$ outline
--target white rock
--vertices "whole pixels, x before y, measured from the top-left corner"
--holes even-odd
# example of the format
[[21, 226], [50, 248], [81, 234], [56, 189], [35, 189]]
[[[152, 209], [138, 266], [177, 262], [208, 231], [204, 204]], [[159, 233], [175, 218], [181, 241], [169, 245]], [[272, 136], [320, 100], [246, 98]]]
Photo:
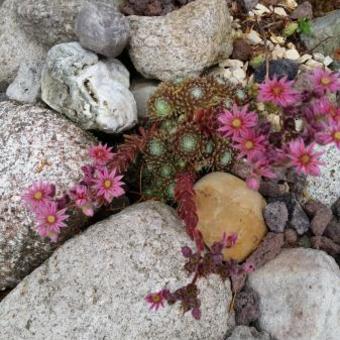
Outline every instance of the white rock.
[[131, 87], [131, 91], [134, 96], [137, 105], [138, 117], [147, 117], [148, 111], [148, 101], [155, 91], [158, 85], [158, 82], [156, 81], [141, 79], [132, 82]]
[[301, 57], [300, 56], [299, 52], [295, 49], [289, 49], [285, 51], [285, 53], [284, 57], [288, 59], [295, 60], [297, 60]]
[[275, 36], [277, 35], [272, 34], [270, 38], [271, 41], [275, 44], [277, 44], [284, 45], [285, 41], [286, 41], [284, 37], [280, 36]]
[[135, 100], [128, 88], [129, 84], [129, 74], [125, 67], [117, 60], [111, 59], [99, 61], [97, 55], [82, 48], [79, 44], [74, 42], [55, 45], [48, 53], [46, 64], [43, 70], [41, 84], [43, 101], [55, 110], [66, 115], [85, 129], [97, 129], [109, 133], [117, 133], [133, 127], [137, 121], [137, 109]]
[[195, 321], [189, 313], [184, 314], [178, 304], [161, 308], [156, 312], [149, 310], [149, 306], [144, 299], [147, 294], [168, 287], [171, 291], [191, 281], [183, 269], [185, 261], [181, 253], [181, 247], [185, 245], [194, 246], [185, 232], [182, 224], [171, 208], [156, 202], [149, 202], [133, 206], [116, 215], [94, 225], [58, 249], [52, 257], [18, 285], [0, 304], [0, 339], [51, 340], [98, 340], [102, 339], [123, 340], [204, 340], [223, 340], [233, 320], [228, 311], [232, 296], [229, 281], [224, 282], [215, 275], [197, 281], [200, 292], [202, 316], [201, 321]]
[[265, 6], [260, 3], [258, 3], [252, 11], [254, 14], [261, 17], [263, 14], [270, 13], [270, 10]]
[[283, 0], [278, 4], [281, 5], [286, 6], [287, 8], [291, 10], [295, 9], [298, 5], [298, 3], [294, 0]]
[[326, 67], [333, 63], [334, 60], [329, 56], [326, 56], [323, 62], [323, 63]]
[[323, 66], [323, 64], [314, 60], [315, 59], [311, 59], [309, 60], [304, 64], [310, 68], [308, 69], [311, 69], [318, 68]]
[[308, 54], [305, 54], [301, 56], [298, 60], [298, 62], [302, 64], [311, 59], [312, 59], [312, 55]]
[[272, 52], [272, 58], [276, 60], [276, 59], [280, 59], [284, 57], [286, 51], [287, 50], [279, 45], [275, 45], [275, 46]]
[[34, 103], [38, 100], [40, 93], [40, 87], [41, 73], [43, 66], [43, 61], [37, 61], [29, 62], [24, 62], [20, 65], [17, 76], [7, 89], [6, 94], [10, 99], [18, 101], [24, 103]]
[[[40, 238], [34, 230], [34, 220], [32, 215], [23, 204], [21, 197], [23, 191], [34, 183], [41, 180], [57, 184], [58, 195], [81, 179], [82, 174], [81, 167], [89, 162], [88, 148], [97, 143], [95, 139], [67, 119], [56, 113], [43, 107], [27, 105], [17, 105], [12, 102], [0, 102], [0, 261], [0, 290], [14, 286], [26, 275], [44, 261], [58, 244], [52, 244], [49, 240]], [[75, 212], [73, 221], [68, 228], [64, 228], [60, 238], [60, 243], [75, 233], [82, 227], [85, 221], [81, 215]], [[8, 337], [13, 340], [16, 337]]]
[[287, 46], [288, 49], [296, 49], [296, 47], [294, 43], [290, 42], [288, 42], [286, 46]]
[[246, 38], [250, 44], [255, 45], [259, 44], [263, 44], [264, 43], [258, 32], [254, 30], [250, 30], [250, 32], [246, 34]]
[[264, 332], [259, 332], [253, 327], [241, 326], [237, 326], [232, 332], [232, 334], [225, 339], [228, 340], [271, 340], [271, 339], [270, 335]]
[[232, 69], [242, 68], [244, 64], [241, 60], [235, 59], [227, 59], [219, 64], [220, 67], [224, 67], [226, 68], [230, 67]]
[[313, 54], [313, 59], [319, 62], [323, 62], [325, 58], [325, 57], [322, 53], [316, 52], [314, 53]]
[[239, 81], [242, 81], [246, 78], [246, 74], [244, 70], [240, 68], [236, 69], [232, 71], [232, 76]]
[[275, 7], [274, 9], [274, 13], [281, 16], [286, 17], [288, 16], [285, 10], [283, 9], [285, 8], [279, 7]]
[[325, 204], [332, 205], [340, 195], [340, 153], [334, 144], [331, 144], [326, 146], [317, 146], [315, 150], [324, 152], [320, 159], [325, 164], [321, 166], [321, 175], [316, 177], [314, 176], [308, 176], [307, 179], [307, 188], [306, 186], [307, 195], [309, 195], [313, 198], [319, 200]]
[[339, 268], [333, 258], [321, 251], [311, 249], [297, 248], [284, 250], [279, 256], [254, 272], [249, 277], [248, 284], [260, 294], [260, 305], [261, 315], [259, 321], [260, 328], [266, 331], [278, 340], [338, 340], [340, 332], [340, 273]]

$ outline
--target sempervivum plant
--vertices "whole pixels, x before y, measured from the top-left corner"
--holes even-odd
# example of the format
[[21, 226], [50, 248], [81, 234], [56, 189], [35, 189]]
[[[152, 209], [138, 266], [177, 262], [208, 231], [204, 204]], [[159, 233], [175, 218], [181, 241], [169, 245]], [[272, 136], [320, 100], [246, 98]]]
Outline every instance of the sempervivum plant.
[[185, 223], [188, 235], [196, 244], [196, 251], [184, 246], [182, 252], [187, 261], [184, 269], [194, 277], [190, 284], [173, 292], [166, 289], [147, 295], [146, 299], [152, 309], [163, 307], [166, 300], [170, 305], [179, 300], [185, 312], [190, 310], [198, 320], [201, 314], [196, 280], [211, 273], [219, 274], [222, 278], [242, 276], [255, 268], [247, 262], [243, 265], [232, 261], [224, 261], [222, 252], [225, 247], [233, 247], [239, 238], [236, 234], [226, 235], [206, 251], [202, 235], [196, 227], [198, 222], [193, 185], [197, 179], [212, 171], [229, 171], [234, 163], [240, 161], [247, 162], [251, 169], [246, 183], [254, 190], [258, 189], [261, 178], [274, 178], [280, 170], [293, 168], [299, 173], [317, 176], [320, 172], [320, 152], [315, 151], [315, 145], [333, 143], [340, 149], [340, 110], [335, 103], [334, 96], [340, 89], [340, 74], [317, 68], [313, 73], [305, 75], [313, 86], [311, 90], [297, 92], [294, 82], [281, 78], [266, 79], [263, 84], [250, 86], [246, 89], [221, 84], [212, 78], [204, 77], [161, 84], [149, 102], [149, 119], [139, 133], [125, 136], [125, 141], [113, 152], [109, 147], [101, 145], [89, 150], [93, 162], [83, 168], [84, 176], [80, 183], [60, 197], [55, 199], [55, 186], [47, 183], [34, 183], [24, 194], [23, 198], [37, 218], [37, 232], [56, 241], [61, 228], [66, 226], [68, 214], [73, 209], [80, 209], [86, 215], [92, 215], [96, 210], [124, 193], [122, 177], [130, 166], [141, 175], [140, 190], [144, 198], [151, 197], [176, 205], [178, 213]]

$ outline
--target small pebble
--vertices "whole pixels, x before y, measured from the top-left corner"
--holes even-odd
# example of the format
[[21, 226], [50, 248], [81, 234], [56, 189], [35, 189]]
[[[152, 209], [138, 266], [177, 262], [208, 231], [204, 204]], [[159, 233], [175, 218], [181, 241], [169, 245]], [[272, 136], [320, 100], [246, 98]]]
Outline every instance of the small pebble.
[[286, 204], [283, 202], [281, 202], [277, 201], [279, 202], [274, 202], [269, 204], [265, 207], [264, 214], [265, 221], [268, 227], [271, 231], [279, 233], [284, 231], [286, 225], [288, 221], [288, 210]]
[[296, 200], [294, 208], [293, 209], [291, 218], [290, 222], [290, 226], [296, 230], [299, 235], [302, 235], [308, 231], [310, 227], [310, 222], [308, 217], [302, 208], [300, 204]]
[[274, 9], [274, 13], [281, 16], [286, 17], [288, 16], [285, 10], [283, 9], [285, 8], [279, 7], [275, 7]]
[[232, 57], [233, 59], [237, 59], [242, 61], [246, 61], [250, 59], [251, 57], [252, 52], [252, 48], [248, 42], [244, 39], [236, 39], [233, 44], [233, 48]]
[[334, 61], [330, 56], [326, 56], [323, 62], [323, 63], [326, 67], [332, 64]]
[[280, 59], [284, 57], [286, 50], [285, 48], [280, 46], [280, 45], [277, 44], [272, 51], [272, 55], [273, 59]]
[[289, 49], [285, 51], [285, 53], [284, 57], [288, 59], [295, 60], [297, 60], [301, 57], [300, 56], [299, 52], [295, 49]]
[[307, 61], [312, 59], [312, 55], [308, 54], [305, 54], [301, 56], [298, 60], [298, 62], [302, 64], [306, 62], [307, 62]]
[[290, 245], [293, 245], [297, 243], [298, 237], [297, 232], [293, 229], [289, 228], [284, 231], [285, 242]]
[[314, 53], [313, 54], [313, 59], [319, 62], [323, 62], [325, 58], [325, 57], [322, 53], [316, 52]]
[[251, 323], [257, 321], [260, 316], [260, 305], [259, 307], [260, 298], [257, 292], [253, 289], [248, 287], [236, 295], [234, 307], [235, 309], [235, 320], [237, 325], [243, 325], [247, 326]]
[[263, 44], [263, 41], [259, 34], [259, 33], [254, 30], [251, 30], [247, 35], [246, 33], [246, 37], [249, 43], [253, 45], [262, 44]]

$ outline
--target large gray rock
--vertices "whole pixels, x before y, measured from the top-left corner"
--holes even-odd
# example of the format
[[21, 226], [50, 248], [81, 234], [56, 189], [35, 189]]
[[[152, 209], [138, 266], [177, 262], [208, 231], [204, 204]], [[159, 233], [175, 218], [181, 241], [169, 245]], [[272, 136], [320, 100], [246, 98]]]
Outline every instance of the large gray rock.
[[162, 289], [165, 283], [170, 290], [190, 281], [183, 269], [184, 261], [180, 248], [187, 244], [192, 245], [185, 233], [183, 226], [172, 210], [164, 205], [154, 201], [133, 206], [116, 215], [94, 225], [59, 248], [52, 257], [19, 284], [0, 304], [0, 339], [99, 340], [103, 339], [112, 340], [188, 340], [222, 340], [229, 329], [228, 322], [233, 323], [228, 311], [232, 296], [229, 281], [223, 283], [219, 277], [214, 276], [198, 281], [202, 303], [202, 319], [196, 322], [189, 313], [184, 314], [178, 305], [166, 306], [156, 312], [150, 311], [144, 297], [150, 292]]
[[85, 48], [107, 57], [116, 57], [120, 55], [128, 43], [130, 32], [128, 19], [123, 15], [113, 6], [110, 6], [102, 3], [100, 4], [89, 4], [83, 7], [78, 16], [75, 25], [75, 31], [79, 39], [80, 44]]
[[17, 76], [7, 89], [6, 94], [9, 99], [15, 100], [24, 103], [34, 103], [38, 100], [40, 93], [40, 87], [41, 73], [43, 66], [44, 61], [39, 60], [32, 63], [31, 61], [24, 62], [20, 65]]
[[277, 340], [297, 339], [302, 340], [339, 340], [340, 328], [340, 270], [333, 258], [321, 251], [309, 249], [298, 248], [284, 250], [280, 255], [250, 275], [247, 283], [260, 294], [260, 304], [261, 314], [258, 325], [264, 330], [268, 332]]
[[137, 70], [146, 78], [154, 78], [162, 80], [173, 80], [177, 77], [200, 74], [205, 68], [215, 64], [228, 57], [232, 51], [232, 40], [231, 17], [225, 0], [196, 0], [164, 16], [155, 17], [139, 16], [129, 16], [131, 35], [129, 52], [133, 63]]
[[231, 335], [226, 338], [226, 340], [271, 340], [271, 338], [269, 334], [265, 332], [258, 332], [254, 327], [242, 326], [236, 326]]
[[[6, 101], [0, 103], [0, 290], [17, 284], [20, 280], [48, 257], [56, 247], [47, 240], [40, 238], [32, 228], [34, 224], [33, 217], [22, 204], [21, 197], [23, 191], [35, 181], [42, 180], [56, 183], [60, 193], [81, 178], [81, 167], [87, 160], [87, 148], [96, 141], [70, 122], [52, 111], [42, 108], [27, 105], [21, 106]], [[81, 227], [84, 221], [75, 213], [75, 220], [61, 237], [61, 242]]]
[[314, 52], [320, 52], [326, 55], [330, 55], [332, 56], [335, 51], [340, 45], [340, 10], [336, 10], [329, 13], [325, 16], [317, 18], [313, 20], [311, 25], [312, 35], [301, 35], [301, 37], [308, 49], [312, 50], [312, 48]]
[[307, 176], [307, 185], [306, 190], [308, 195], [315, 199], [320, 201], [330, 206], [335, 202], [340, 195], [340, 152], [334, 144], [332, 144], [325, 146], [318, 146], [315, 150], [324, 152], [320, 159], [325, 164], [321, 166], [321, 175], [316, 177], [314, 176]]
[[84, 49], [77, 42], [58, 44], [49, 51], [42, 74], [41, 85], [41, 96], [43, 101], [55, 110], [65, 115], [85, 129], [97, 129], [109, 133], [117, 133], [133, 127], [137, 121], [137, 110], [136, 103], [132, 94], [129, 90], [129, 71], [117, 60], [111, 59], [100, 62], [97, 55]]
[[54, 45], [59, 43], [72, 41], [76, 40], [75, 27], [76, 18], [83, 6], [89, 3], [101, 3], [113, 6], [120, 3], [122, 0], [37, 0], [20, 0], [18, 2], [17, 9], [18, 19], [21, 25], [28, 34], [31, 37], [50, 48]]
[[16, 9], [21, 0], [6, 0], [0, 8], [0, 90], [5, 90], [9, 84], [13, 81], [21, 64], [28, 61], [32, 63], [44, 60], [47, 50], [39, 42], [31, 38], [21, 29], [20, 22], [16, 15]]

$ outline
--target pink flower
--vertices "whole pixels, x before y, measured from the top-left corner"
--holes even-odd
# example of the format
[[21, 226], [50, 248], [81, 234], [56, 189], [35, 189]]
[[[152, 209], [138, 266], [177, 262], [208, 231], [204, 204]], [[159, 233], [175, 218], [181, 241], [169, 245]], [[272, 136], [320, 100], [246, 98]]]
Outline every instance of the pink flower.
[[70, 196], [74, 201], [76, 205], [76, 206], [81, 207], [89, 203], [90, 201], [90, 195], [89, 191], [87, 187], [83, 185], [76, 185], [75, 187], [70, 190]]
[[107, 162], [111, 160], [113, 156], [113, 153], [111, 152], [112, 148], [107, 146], [106, 144], [104, 145], [100, 145], [94, 146], [89, 149], [89, 153], [90, 157], [94, 160], [95, 164], [99, 165], [103, 165], [107, 164]]
[[97, 169], [97, 177], [95, 187], [97, 190], [97, 196], [103, 198], [110, 203], [112, 199], [123, 195], [125, 191], [122, 187], [124, 183], [120, 181], [124, 176], [116, 176], [116, 169], [113, 169], [110, 173], [107, 168]]
[[53, 184], [41, 182], [37, 182], [30, 186], [24, 193], [22, 197], [22, 198], [27, 205], [31, 207], [31, 209], [35, 210], [49, 202], [54, 196], [55, 194], [55, 187]]
[[311, 82], [312, 80], [314, 90], [319, 94], [323, 94], [327, 92], [331, 92], [334, 93], [340, 90], [340, 78], [338, 73], [336, 73], [320, 68], [316, 68], [310, 76]]
[[259, 190], [260, 184], [260, 177], [256, 175], [252, 175], [246, 179], [246, 183], [248, 187], [249, 188], [256, 191]]
[[81, 168], [82, 170], [84, 175], [83, 182], [88, 185], [92, 185], [94, 182], [94, 175], [96, 168], [94, 166], [90, 165], [85, 165]]
[[220, 113], [218, 117], [219, 123], [220, 121], [220, 126], [219, 131], [226, 137], [235, 137], [239, 136], [241, 132], [245, 132], [248, 129], [256, 126], [257, 122], [257, 113], [248, 111], [248, 106], [239, 107], [234, 104], [231, 111], [226, 110]]
[[307, 146], [306, 147], [302, 138], [297, 139], [289, 143], [289, 157], [293, 166], [295, 166], [298, 173], [302, 173], [308, 175], [318, 176], [320, 174], [320, 170], [319, 165], [323, 164], [321, 163], [318, 158], [323, 153], [319, 152], [314, 152], [313, 149], [315, 145], [314, 143]]
[[340, 149], [340, 121], [337, 121], [331, 120], [326, 130], [326, 131], [318, 133], [317, 135], [317, 139], [323, 144], [327, 144], [332, 143], [334, 142], [338, 149]]
[[241, 131], [240, 136], [234, 137], [234, 141], [238, 143], [239, 144], [234, 147], [240, 151], [239, 158], [246, 156], [250, 156], [254, 154], [255, 153], [263, 153], [265, 150], [265, 140], [266, 140], [265, 136], [261, 135], [258, 135], [252, 130]]
[[37, 231], [41, 237], [49, 237], [52, 241], [56, 242], [61, 228], [68, 226], [64, 223], [69, 217], [66, 213], [65, 215], [66, 209], [58, 210], [57, 203], [53, 202], [49, 202], [39, 208], [36, 212], [36, 216], [38, 224]]
[[151, 293], [146, 296], [145, 299], [150, 305], [150, 310], [154, 309], [156, 312], [160, 307], [164, 307], [164, 302], [166, 299], [166, 295], [168, 291], [163, 289], [163, 290], [160, 291], [156, 293]]
[[300, 98], [299, 92], [298, 92], [292, 88], [293, 81], [289, 81], [285, 78], [277, 79], [275, 74], [272, 80], [268, 78], [266, 80], [263, 84], [260, 85], [260, 91], [258, 96], [258, 100], [265, 102], [271, 102], [277, 105], [284, 107], [294, 104]]

